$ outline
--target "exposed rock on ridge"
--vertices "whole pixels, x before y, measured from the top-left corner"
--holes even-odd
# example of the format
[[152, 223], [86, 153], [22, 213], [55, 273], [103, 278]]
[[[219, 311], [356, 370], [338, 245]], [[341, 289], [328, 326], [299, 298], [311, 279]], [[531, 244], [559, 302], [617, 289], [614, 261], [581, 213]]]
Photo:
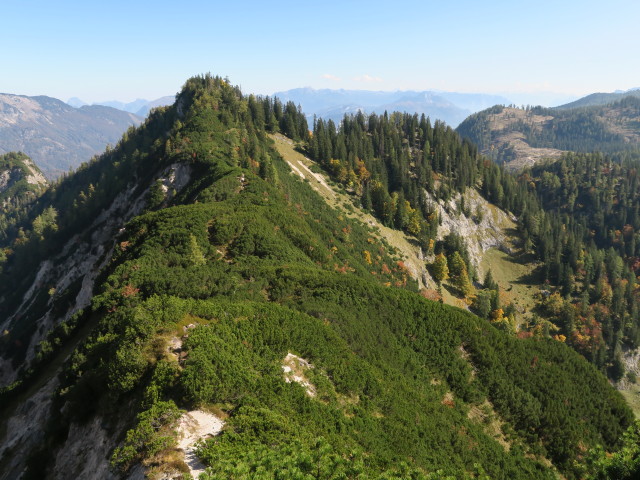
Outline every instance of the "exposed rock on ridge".
[[[118, 195], [109, 208], [105, 210], [80, 234], [76, 235], [68, 241], [62, 251], [53, 259], [42, 262], [32, 284], [15, 313], [0, 324], [0, 330], [10, 329], [13, 322], [25, 314], [34, 303], [41, 289], [45, 288], [55, 292], [63, 292], [75, 282], [81, 279], [81, 286], [73, 305], [62, 318], [57, 317], [61, 321], [67, 320], [76, 312], [87, 307], [90, 303], [95, 281], [99, 273], [111, 258], [117, 233], [128, 220], [142, 211], [147, 194], [147, 190], [137, 194], [134, 183], [128, 189]], [[37, 329], [27, 350], [26, 361], [27, 365], [36, 356], [38, 344], [52, 327], [56, 317], [52, 313], [56, 298], [55, 293], [48, 300], [46, 313], [37, 320]], [[159, 177], [164, 185], [171, 186], [171, 190], [180, 191], [190, 179], [190, 166], [174, 164], [165, 169]], [[6, 360], [0, 358], [0, 385], [8, 385], [17, 378], [18, 371]]]

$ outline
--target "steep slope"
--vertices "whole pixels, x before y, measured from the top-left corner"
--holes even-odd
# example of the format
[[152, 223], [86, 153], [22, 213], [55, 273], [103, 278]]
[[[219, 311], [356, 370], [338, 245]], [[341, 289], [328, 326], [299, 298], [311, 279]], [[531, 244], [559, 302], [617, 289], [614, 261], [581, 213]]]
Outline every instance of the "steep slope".
[[517, 127], [526, 120], [530, 128], [540, 131], [553, 119], [552, 115], [536, 115], [523, 109], [497, 106], [491, 108], [470, 116], [458, 126], [457, 133], [477, 144], [481, 153], [491, 158], [496, 162], [505, 164], [515, 170], [532, 165], [543, 159], [559, 158], [563, 151], [555, 148], [533, 148], [526, 140], [526, 135]]
[[[376, 236], [398, 252], [408, 272], [418, 283], [419, 288], [436, 289], [436, 284], [427, 267], [432, 258], [428, 258], [414, 236], [387, 226], [371, 212], [365, 211], [360, 204], [359, 200], [345, 191], [324, 172], [318, 170], [318, 166], [315, 162], [296, 150], [294, 142], [280, 134], [272, 136], [277, 150], [293, 171], [323, 197], [327, 203], [341, 211], [342, 215], [355, 219], [372, 228]], [[483, 275], [487, 269], [481, 267], [484, 254], [491, 248], [498, 248], [509, 251], [511, 247], [506, 232], [515, 229], [516, 225], [508, 214], [488, 202], [474, 189], [469, 189], [463, 193], [456, 194], [449, 200], [440, 199], [428, 192], [427, 198], [433, 205], [440, 223], [435, 239], [442, 242], [448, 234], [455, 233], [462, 237], [470, 255], [470, 259], [479, 274]], [[460, 307], [460, 300], [448, 296], [444, 300]], [[463, 212], [457, 207], [461, 202], [465, 204], [467, 212]], [[482, 212], [481, 219], [477, 212]]]
[[[73, 208], [59, 211], [53, 228], [27, 233], [3, 269], [0, 306], [11, 319], [3, 337], [5, 358], [15, 368], [33, 356], [32, 339], [51, 329], [18, 381], [3, 391], [0, 478], [116, 478], [122, 475], [176, 478], [189, 470], [175, 431], [205, 412], [225, 422], [221, 433], [201, 444], [196, 453], [207, 467], [201, 478], [229, 478], [242, 475], [281, 478], [456, 478], [553, 479], [559, 468], [569, 479], [578, 475], [574, 464], [585, 449], [597, 444], [613, 449], [632, 416], [621, 397], [594, 368], [563, 344], [547, 339], [519, 339], [505, 335], [477, 316], [421, 298], [400, 260], [366, 226], [338, 213], [292, 171], [274, 150], [264, 128], [264, 118], [291, 123], [285, 112], [276, 112], [269, 101], [247, 100], [224, 80], [208, 76], [189, 79], [173, 107], [157, 111], [113, 149], [41, 197], [33, 214], [77, 202]], [[83, 247], [95, 256], [83, 270]], [[55, 290], [47, 297], [39, 293], [54, 282]], [[67, 277], [74, 285], [58, 295]], [[68, 242], [75, 234], [82, 247]]]
[[141, 211], [148, 186], [147, 182], [159, 179], [167, 189], [182, 186], [190, 170], [185, 166], [168, 164], [157, 168], [148, 151], [142, 157], [136, 148], [145, 146], [149, 150], [149, 141], [167, 127], [165, 119], [160, 115], [147, 121], [144, 128], [137, 132], [131, 142], [124, 136], [119, 145], [118, 162], [110, 150], [97, 160], [83, 166], [72, 177], [66, 178], [45, 192], [21, 215], [7, 215], [13, 226], [21, 228], [16, 234], [9, 230], [0, 243], [8, 257], [0, 274], [0, 317], [2, 322], [4, 348], [0, 365], [2, 383], [6, 385], [15, 379], [19, 369], [26, 370], [37, 351], [37, 344], [52, 328], [89, 304], [94, 282], [100, 267], [108, 259], [113, 246], [113, 239], [124, 222]]
[[298, 176], [306, 182], [331, 206], [337, 209], [342, 215], [351, 218], [372, 229], [372, 237], [386, 243], [399, 254], [410, 276], [417, 281], [420, 288], [433, 285], [433, 281], [427, 269], [423, 252], [413, 238], [403, 232], [385, 226], [373, 215], [354, 204], [352, 197], [342, 190], [323, 172], [319, 172], [316, 164], [294, 148], [294, 142], [283, 135], [277, 134], [272, 136], [276, 149], [292, 170], [293, 174]]
[[0, 202], [2, 202], [2, 208], [22, 202], [23, 196], [29, 196], [29, 191], [33, 197], [46, 186], [47, 182], [42, 173], [29, 157], [21, 153], [13, 153], [0, 155]]
[[44, 96], [31, 97], [6, 94], [0, 94], [0, 152], [21, 151], [27, 154], [48, 178], [55, 178], [86, 161], [103, 150], [107, 144], [115, 144], [129, 127], [139, 125], [142, 120], [135, 115], [104, 106], [84, 106], [76, 109], [59, 100]]
[[537, 165], [522, 176], [522, 182], [538, 195], [544, 211], [531, 211], [524, 214], [521, 220], [520, 230], [541, 262], [540, 275], [551, 285], [557, 285], [555, 293], [541, 301], [540, 313], [546, 315], [574, 347], [602, 368], [607, 368], [610, 378], [619, 382], [625, 374], [624, 352], [640, 347], [640, 322], [637, 315], [639, 302], [637, 281], [640, 253], [640, 208], [637, 173], [640, 164], [638, 154], [605, 155], [596, 154], [567, 154], [554, 163]]
[[47, 186], [47, 182], [42, 173], [29, 157], [19, 152], [13, 152], [0, 156], [0, 263], [4, 262], [6, 258], [3, 246], [9, 238], [13, 238], [17, 235], [20, 222], [26, 215], [30, 207]]
[[[637, 164], [628, 151], [616, 161], [624, 164], [630, 178], [612, 178], [610, 159], [595, 167], [582, 166], [569, 176], [564, 164], [559, 175], [544, 171], [541, 181], [528, 171], [517, 177], [477, 154], [475, 147], [438, 121], [433, 127], [427, 118], [393, 112], [382, 116], [358, 114], [344, 119], [338, 129], [331, 121], [316, 120], [312, 134], [301, 135], [297, 130], [291, 135], [299, 139], [298, 150], [308, 152], [318, 163], [307, 168], [304, 159], [295, 170], [308, 178], [312, 186], [319, 187], [317, 174], [305, 170], [321, 167], [328, 173], [335, 186], [351, 199], [354, 209], [362, 208], [385, 226], [402, 230], [417, 249], [399, 247], [415, 267], [414, 251], [427, 260], [437, 287], [423, 274], [423, 284], [431, 288], [423, 293], [428, 297], [470, 309], [506, 331], [522, 336], [541, 336], [567, 342], [616, 381], [622, 376], [620, 343], [629, 348], [637, 347], [637, 289], [634, 226], [623, 224], [638, 218], [634, 195]], [[615, 282], [615, 311], [618, 319], [612, 329], [603, 275]], [[491, 278], [493, 266], [481, 261], [487, 249], [496, 246], [515, 254], [508, 258], [492, 254], [499, 277]], [[587, 229], [582, 220], [568, 215], [566, 209], [576, 213], [594, 196], [598, 201], [584, 210], [590, 212], [593, 229]], [[579, 170], [591, 177], [586, 198], [574, 191]], [[564, 197], [560, 209], [549, 201], [561, 192]], [[602, 178], [608, 179], [601, 197], [597, 192]], [[582, 261], [586, 255], [591, 263], [586, 276]], [[603, 219], [613, 220], [613, 210], [618, 210], [615, 228]], [[608, 257], [606, 270], [599, 259]], [[611, 196], [618, 188], [622, 197]]]
[[520, 170], [541, 160], [559, 158], [563, 151], [588, 152], [592, 151], [613, 152], [640, 148], [640, 128], [637, 120], [640, 113], [640, 97], [628, 96], [614, 103], [577, 108], [550, 109], [539, 107], [523, 109], [500, 106], [496, 106], [471, 116], [459, 125], [456, 132], [477, 144], [482, 153], [514, 170]]

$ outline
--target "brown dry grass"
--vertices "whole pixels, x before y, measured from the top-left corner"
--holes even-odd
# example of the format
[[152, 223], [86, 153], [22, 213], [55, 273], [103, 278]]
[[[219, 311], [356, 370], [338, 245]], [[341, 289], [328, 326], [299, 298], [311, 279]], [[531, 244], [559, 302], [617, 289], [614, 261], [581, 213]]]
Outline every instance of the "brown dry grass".
[[[561, 150], [549, 148], [534, 148], [527, 144], [522, 133], [511, 130], [512, 126], [518, 122], [524, 121], [528, 124], [535, 130], [541, 130], [545, 124], [553, 118], [549, 116], [537, 115], [521, 109], [508, 108], [504, 108], [501, 113], [490, 115], [488, 121], [490, 130], [500, 132], [490, 148], [497, 148], [505, 144], [512, 145], [516, 154], [516, 159], [505, 165], [509, 170], [520, 170], [526, 166], [530, 166], [544, 159], [557, 158], [563, 153]], [[490, 150], [483, 150], [482, 154], [489, 154]]]
[[148, 469], [146, 473], [146, 477], [152, 480], [156, 479], [171, 478], [189, 473], [189, 467], [184, 461], [184, 453], [178, 449], [173, 448], [171, 449], [167, 449], [160, 452], [150, 459], [144, 461], [143, 463]]
[[507, 452], [511, 448], [511, 444], [503, 431], [503, 427], [504, 423], [496, 413], [491, 403], [487, 399], [483, 403], [477, 406], [472, 406], [467, 415], [469, 419], [479, 424], [483, 425], [485, 433], [497, 441]]
[[637, 419], [640, 419], [640, 385], [634, 384], [629, 384], [625, 390], [620, 390], [620, 392], [623, 396]]

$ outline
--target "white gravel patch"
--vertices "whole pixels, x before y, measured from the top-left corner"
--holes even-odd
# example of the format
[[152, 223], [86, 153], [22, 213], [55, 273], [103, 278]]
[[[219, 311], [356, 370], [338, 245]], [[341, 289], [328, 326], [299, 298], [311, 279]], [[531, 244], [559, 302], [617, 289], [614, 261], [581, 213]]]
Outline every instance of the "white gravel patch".
[[195, 451], [195, 447], [198, 441], [203, 440], [218, 435], [221, 431], [224, 425], [224, 421], [210, 413], [199, 410], [194, 410], [184, 414], [180, 419], [177, 428], [179, 441], [177, 447], [184, 451], [185, 459], [185, 463], [187, 464], [194, 479], [197, 479], [199, 475], [205, 471], [205, 466], [196, 455]]

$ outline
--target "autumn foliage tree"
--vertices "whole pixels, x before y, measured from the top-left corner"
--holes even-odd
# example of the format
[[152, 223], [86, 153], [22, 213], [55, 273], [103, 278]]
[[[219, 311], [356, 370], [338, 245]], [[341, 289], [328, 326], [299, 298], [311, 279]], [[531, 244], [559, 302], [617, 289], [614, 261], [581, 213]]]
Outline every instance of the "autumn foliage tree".
[[439, 253], [441, 254], [436, 255], [435, 259], [432, 265], [432, 273], [433, 277], [440, 287], [443, 282], [449, 278], [449, 273], [448, 262], [446, 257], [443, 253]]
[[470, 297], [474, 292], [474, 288], [470, 280], [465, 261], [459, 253], [456, 250], [450, 257], [450, 271], [453, 282], [453, 284], [465, 298]]

